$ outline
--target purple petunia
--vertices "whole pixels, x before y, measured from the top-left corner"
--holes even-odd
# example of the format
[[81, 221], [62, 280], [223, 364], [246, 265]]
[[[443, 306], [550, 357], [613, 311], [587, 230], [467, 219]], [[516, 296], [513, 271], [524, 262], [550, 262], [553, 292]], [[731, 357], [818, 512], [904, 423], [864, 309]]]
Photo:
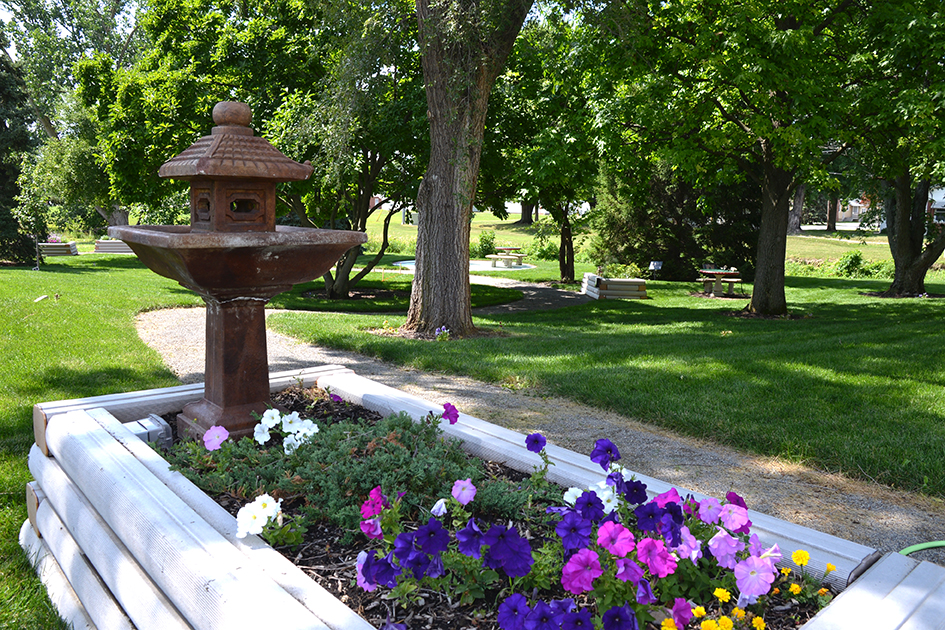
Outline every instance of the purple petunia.
[[637, 590], [636, 599], [638, 604], [645, 605], [656, 603], [658, 601], [654, 593], [648, 580], [644, 578], [637, 583]]
[[686, 599], [679, 597], [675, 598], [671, 611], [673, 619], [678, 628], [685, 628], [686, 626], [693, 617], [692, 607]]
[[532, 611], [527, 603], [527, 599], [519, 593], [515, 593], [506, 598], [500, 605], [498, 609], [497, 621], [501, 630], [524, 630], [524, 623], [526, 616]]
[[583, 517], [593, 522], [597, 521], [604, 516], [604, 504], [594, 491], [585, 491], [575, 502], [575, 509]]
[[532, 433], [526, 437], [525, 443], [528, 450], [535, 453], [539, 453], [546, 447], [546, 438], [540, 433]]
[[427, 524], [419, 527], [415, 533], [414, 542], [419, 546], [420, 550], [427, 554], [438, 554], [446, 551], [450, 539], [449, 532], [443, 528], [442, 523], [437, 519], [431, 516]]
[[569, 511], [561, 521], [556, 525], [556, 533], [562, 540], [562, 544], [565, 550], [579, 549], [585, 547], [589, 544], [592, 525], [590, 521], [584, 518], [579, 514], [573, 511]]
[[365, 581], [371, 584], [376, 584], [392, 588], [396, 586], [396, 577], [399, 571], [394, 567], [392, 554], [380, 559], [375, 557], [375, 550], [370, 550], [362, 566], [362, 571]]
[[637, 583], [644, 577], [644, 570], [634, 560], [622, 558], [616, 560], [617, 572], [615, 576], [620, 581]]
[[450, 403], [443, 403], [444, 411], [442, 415], [443, 418], [449, 421], [449, 424], [454, 424], [458, 421], [459, 413], [456, 407]]
[[560, 625], [553, 609], [545, 602], [539, 601], [525, 618], [524, 625], [525, 630], [559, 630]]
[[596, 441], [595, 447], [590, 454], [590, 459], [601, 466], [603, 470], [607, 471], [612, 463], [620, 459], [620, 453], [616, 446], [608, 439], [600, 439]]
[[633, 610], [627, 603], [624, 606], [611, 608], [603, 614], [602, 619], [604, 630], [639, 630], [639, 625]]
[[332, 402], [339, 403], [343, 403], [344, 399], [340, 396], [336, 394], [329, 394], [329, 397]]
[[528, 541], [520, 536], [515, 527], [507, 528], [494, 524], [484, 536], [481, 543], [490, 546], [482, 563], [489, 568], [502, 568], [509, 577], [521, 577], [528, 574], [534, 561]]
[[458, 548], [461, 553], [469, 557], [476, 558], [480, 558], [481, 554], [480, 550], [482, 543], [483, 534], [477, 525], [474, 518], [470, 518], [465, 528], [456, 532], [456, 536], [458, 541]]
[[594, 627], [590, 610], [583, 609], [578, 611], [565, 613], [562, 618], [560, 630], [589, 630]]
[[762, 559], [755, 556], [750, 556], [743, 561], [735, 565], [734, 572], [737, 586], [741, 594], [749, 598], [755, 598], [769, 592], [776, 575], [769, 563]]
[[661, 521], [664, 510], [655, 503], [651, 502], [646, 504], [639, 506], [633, 511], [637, 518], [637, 526], [640, 531], [658, 533]]

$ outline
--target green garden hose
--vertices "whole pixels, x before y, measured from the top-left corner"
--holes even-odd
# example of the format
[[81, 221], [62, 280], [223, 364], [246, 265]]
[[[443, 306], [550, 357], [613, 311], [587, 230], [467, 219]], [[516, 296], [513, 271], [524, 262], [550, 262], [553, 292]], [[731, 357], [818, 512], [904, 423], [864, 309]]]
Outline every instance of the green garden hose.
[[945, 547], [945, 541], [935, 541], [931, 542], [926, 542], [910, 546], [900, 551], [899, 553], [907, 556], [915, 552], [932, 548]]

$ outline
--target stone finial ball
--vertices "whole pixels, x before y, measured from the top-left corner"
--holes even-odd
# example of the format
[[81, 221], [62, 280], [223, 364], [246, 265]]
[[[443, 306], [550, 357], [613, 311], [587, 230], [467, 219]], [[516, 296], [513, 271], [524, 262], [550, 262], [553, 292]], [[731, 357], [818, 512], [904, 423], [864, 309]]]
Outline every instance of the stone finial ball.
[[212, 112], [212, 117], [215, 124], [219, 126], [227, 125], [248, 127], [252, 119], [252, 113], [250, 108], [246, 103], [228, 101], [224, 101], [215, 105]]

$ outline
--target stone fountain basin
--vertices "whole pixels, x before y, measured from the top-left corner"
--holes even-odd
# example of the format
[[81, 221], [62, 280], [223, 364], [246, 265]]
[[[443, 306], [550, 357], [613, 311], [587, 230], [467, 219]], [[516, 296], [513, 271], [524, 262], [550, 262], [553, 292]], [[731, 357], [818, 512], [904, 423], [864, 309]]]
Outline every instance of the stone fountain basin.
[[326, 273], [349, 248], [365, 243], [368, 237], [362, 232], [277, 226], [275, 232], [196, 232], [189, 226], [139, 225], [109, 227], [108, 235], [126, 242], [142, 262], [155, 272], [202, 294], [209, 294], [217, 297], [244, 296], [269, 298], [295, 284], [309, 281]]

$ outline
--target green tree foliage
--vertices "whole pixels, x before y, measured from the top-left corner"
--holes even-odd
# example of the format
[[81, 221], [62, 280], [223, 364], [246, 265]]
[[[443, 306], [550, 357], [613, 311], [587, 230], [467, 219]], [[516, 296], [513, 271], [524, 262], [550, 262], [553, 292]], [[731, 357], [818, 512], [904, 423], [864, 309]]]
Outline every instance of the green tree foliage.
[[823, 177], [824, 166], [837, 152], [824, 155], [823, 146], [838, 139], [841, 117], [847, 106], [848, 58], [857, 51], [854, 4], [845, 0], [798, 1], [760, 0], [738, 3], [707, 2], [692, 0], [671, 3], [642, 1], [589, 6], [588, 16], [601, 30], [597, 50], [603, 66], [596, 98], [601, 115], [612, 122], [606, 143], [615, 149], [645, 141], [651, 152], [688, 173], [693, 181], [712, 179], [734, 183], [748, 176], [755, 179], [761, 196], [755, 203], [761, 210], [755, 282], [750, 311], [776, 315], [786, 312], [784, 289], [784, 259], [788, 213], [797, 183]]
[[675, 280], [694, 280], [703, 265], [737, 267], [747, 279], [752, 277], [760, 214], [754, 202], [758, 199], [757, 185], [749, 181], [733, 184], [717, 184], [701, 188], [686, 180], [668, 165], [643, 162], [633, 171], [613, 172], [605, 169], [598, 184], [595, 220], [596, 235], [590, 251], [593, 259], [600, 268], [613, 264], [633, 264], [645, 270], [652, 260], [663, 261], [660, 278]]
[[945, 183], [945, 70], [940, 62], [945, 54], [945, 22], [940, 1], [926, 0], [906, 3], [884, 0], [872, 3], [864, 21], [863, 52], [857, 59], [860, 74], [851, 116], [856, 125], [858, 146], [857, 156], [881, 183], [877, 197], [884, 200], [888, 239], [896, 270], [894, 279], [886, 294], [892, 296], [924, 294], [924, 278], [929, 268], [945, 251], [945, 231], [930, 222], [927, 211], [930, 187]]
[[22, 221], [14, 212], [17, 203], [16, 198], [19, 194], [18, 178], [20, 171], [21, 155], [30, 148], [33, 142], [28, 126], [30, 115], [27, 105], [27, 98], [20, 70], [5, 57], [0, 56], [0, 260], [11, 261], [23, 264], [29, 263], [36, 251], [32, 235], [44, 236], [43, 231], [37, 231], [37, 226], [26, 220]]

